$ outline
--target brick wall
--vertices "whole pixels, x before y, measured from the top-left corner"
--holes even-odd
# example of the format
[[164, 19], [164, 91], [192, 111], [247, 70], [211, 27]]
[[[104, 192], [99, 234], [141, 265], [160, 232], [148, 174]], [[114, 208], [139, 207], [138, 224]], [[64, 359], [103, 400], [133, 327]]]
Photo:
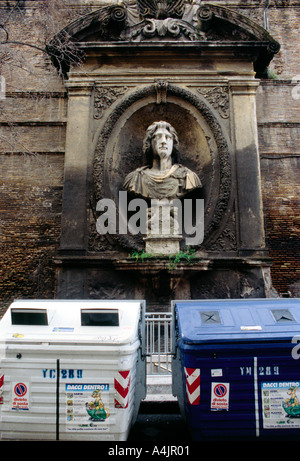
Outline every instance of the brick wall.
[[261, 161], [262, 181], [267, 237], [268, 244], [270, 255], [273, 260], [272, 273], [273, 284], [275, 289], [282, 294], [290, 292], [294, 296], [300, 296], [300, 266], [299, 262], [300, 248], [300, 186], [299, 182], [300, 170], [300, 157], [289, 157], [284, 155], [263, 157]]
[[55, 154], [36, 155], [9, 154], [0, 156], [0, 169], [1, 173], [0, 196], [1, 233], [2, 244], [0, 274], [0, 314], [10, 301], [15, 298], [38, 297], [54, 297], [55, 279], [54, 268], [52, 260], [59, 242], [62, 187], [63, 155]]
[[274, 286], [280, 294], [289, 292], [294, 296], [300, 296], [300, 161], [300, 149], [299, 145], [300, 131], [300, 100], [297, 96], [297, 85], [289, 81], [279, 80], [262, 82], [257, 92], [257, 107], [259, 142], [261, 162], [262, 187], [267, 238], [270, 255], [273, 259], [272, 276]]
[[[10, 91], [6, 93], [6, 99], [0, 101], [0, 214], [1, 218], [0, 235], [2, 245], [0, 271], [0, 316], [14, 298], [53, 298], [55, 294], [55, 272], [53, 257], [59, 244], [63, 179], [66, 112], [67, 101], [65, 92], [27, 91]], [[58, 89], [61, 84], [58, 78]]]

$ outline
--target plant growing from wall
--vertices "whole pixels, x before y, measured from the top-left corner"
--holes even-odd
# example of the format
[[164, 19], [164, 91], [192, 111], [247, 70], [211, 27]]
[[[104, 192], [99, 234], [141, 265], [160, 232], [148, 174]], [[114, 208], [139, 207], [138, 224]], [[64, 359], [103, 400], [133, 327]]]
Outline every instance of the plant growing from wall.
[[154, 258], [155, 256], [154, 254], [146, 253], [144, 250], [140, 252], [135, 250], [130, 254], [128, 255], [130, 259], [131, 258], [136, 260], [136, 262], [144, 262], [145, 259], [150, 258]]
[[[168, 267], [169, 271], [174, 270], [178, 264], [184, 262], [191, 265], [193, 259], [195, 258], [195, 254], [196, 250], [187, 247], [186, 251], [181, 251], [175, 254], [169, 255], [169, 265]], [[162, 254], [157, 255], [152, 253], [146, 253], [144, 250], [140, 251], [135, 250], [127, 256], [132, 259], [135, 259], [136, 262], [143, 262], [147, 259], [157, 259], [165, 256]]]
[[186, 251], [181, 251], [174, 255], [170, 255], [169, 258], [169, 270], [173, 270], [178, 264], [182, 262], [186, 262], [188, 265], [192, 263], [192, 261], [195, 256], [195, 251], [197, 250], [192, 249], [188, 246]]

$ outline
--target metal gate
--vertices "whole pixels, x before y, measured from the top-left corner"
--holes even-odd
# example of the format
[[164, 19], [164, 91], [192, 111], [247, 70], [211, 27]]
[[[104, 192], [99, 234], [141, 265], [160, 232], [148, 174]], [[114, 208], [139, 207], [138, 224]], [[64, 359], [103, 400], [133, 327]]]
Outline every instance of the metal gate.
[[147, 359], [147, 375], [171, 375], [172, 371], [171, 367], [172, 363], [171, 357], [172, 353], [172, 331], [171, 333], [172, 316], [171, 312], [157, 312], [153, 313], [146, 313], [145, 316], [146, 336], [145, 340], [146, 344], [145, 346]]

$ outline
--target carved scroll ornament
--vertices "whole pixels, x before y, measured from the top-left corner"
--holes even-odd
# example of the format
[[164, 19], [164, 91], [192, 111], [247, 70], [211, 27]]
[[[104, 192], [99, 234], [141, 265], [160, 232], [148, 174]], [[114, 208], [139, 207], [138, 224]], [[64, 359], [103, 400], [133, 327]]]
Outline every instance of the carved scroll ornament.
[[125, 31], [122, 35], [123, 39], [138, 41], [156, 37], [159, 38], [167, 37], [172, 38], [178, 38], [182, 37], [191, 41], [199, 40], [200, 36], [200, 32], [186, 22], [178, 19], [167, 18], [163, 20], [153, 19], [146, 19], [141, 23]]

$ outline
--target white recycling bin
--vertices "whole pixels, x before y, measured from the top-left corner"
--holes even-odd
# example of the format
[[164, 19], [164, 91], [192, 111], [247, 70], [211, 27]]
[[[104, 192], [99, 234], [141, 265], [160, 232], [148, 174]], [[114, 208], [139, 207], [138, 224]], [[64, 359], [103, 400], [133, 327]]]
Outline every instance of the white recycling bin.
[[137, 416], [140, 403], [146, 396], [146, 372], [144, 351], [145, 301], [52, 300], [22, 300], [13, 302], [0, 322], [0, 439], [5, 440], [104, 440], [125, 441]]

